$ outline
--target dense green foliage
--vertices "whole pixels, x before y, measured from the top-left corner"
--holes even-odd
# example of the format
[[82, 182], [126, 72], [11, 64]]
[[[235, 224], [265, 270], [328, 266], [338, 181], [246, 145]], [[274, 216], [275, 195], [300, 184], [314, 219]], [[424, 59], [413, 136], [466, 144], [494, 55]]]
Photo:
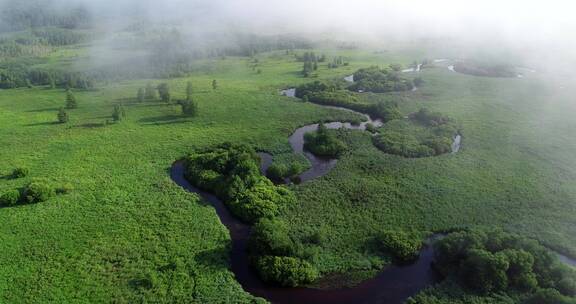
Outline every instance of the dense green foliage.
[[66, 93], [65, 105], [67, 109], [74, 109], [78, 107], [78, 104], [75, 96], [71, 90], [67, 90]]
[[368, 114], [376, 118], [380, 118], [385, 122], [403, 117], [399, 110], [397, 101], [384, 100], [374, 103], [367, 103], [359, 98], [357, 94], [343, 89], [339, 83], [335, 82], [313, 81], [315, 82], [308, 83], [301, 85], [296, 88], [296, 97], [302, 98], [311, 102], [323, 105], [337, 106], [346, 108]]
[[286, 286], [295, 286], [312, 282], [318, 277], [318, 272], [311, 264], [293, 255], [298, 253], [295, 244], [288, 235], [288, 226], [274, 218], [285, 205], [295, 204], [295, 199], [291, 191], [281, 186], [275, 186], [265, 177], [260, 175], [258, 167], [258, 157], [252, 149], [243, 145], [233, 145], [227, 143], [212, 149], [193, 153], [186, 158], [186, 176], [194, 185], [213, 192], [222, 198], [235, 215], [247, 222], [256, 223], [250, 239], [251, 258], [256, 269], [264, 280]]
[[257, 268], [261, 276], [265, 281], [278, 283], [283, 286], [293, 287], [312, 282], [318, 278], [318, 272], [311, 264], [306, 261], [297, 258], [280, 256], [264, 256], [257, 259]]
[[122, 120], [126, 117], [126, 112], [124, 106], [121, 104], [116, 104], [113, 109], [112, 116], [112, 120], [116, 122], [118, 122]]
[[184, 100], [180, 100], [177, 102], [181, 107], [182, 114], [185, 116], [192, 117], [196, 115], [198, 111], [197, 106], [197, 104], [191, 99], [188, 99]]
[[43, 181], [33, 181], [26, 185], [23, 191], [22, 196], [25, 202], [30, 203], [34, 203], [43, 202], [49, 199], [55, 195], [55, 190], [47, 183]]
[[357, 92], [369, 92], [380, 93], [398, 91], [407, 91], [412, 89], [413, 85], [412, 81], [401, 76], [398, 68], [382, 69], [374, 65], [373, 67], [360, 69], [354, 73], [354, 83], [349, 86], [348, 89]]
[[67, 123], [69, 121], [69, 117], [67, 112], [66, 112], [64, 108], [60, 108], [57, 114], [57, 119], [59, 123]]
[[296, 162], [291, 162], [290, 164], [274, 163], [267, 169], [266, 174], [270, 179], [276, 182], [282, 182], [286, 179], [290, 179], [297, 182], [297, 175], [301, 173], [304, 168], [300, 163]]
[[7, 1], [1, 8], [0, 14], [1, 18], [0, 26], [13, 30], [17, 30], [46, 26], [57, 26], [65, 28], [75, 28], [86, 25], [91, 19], [87, 9], [81, 5], [75, 5], [62, 7], [58, 8], [47, 5], [41, 1]]
[[346, 144], [337, 138], [335, 134], [329, 131], [323, 123], [320, 123], [318, 126], [317, 131], [308, 133], [304, 135], [304, 148], [309, 151], [318, 156], [323, 156], [327, 157], [336, 158], [342, 154], [347, 148]]
[[162, 102], [169, 103], [171, 102], [171, 95], [169, 85], [166, 83], [162, 83], [157, 86], [158, 93]]
[[247, 222], [254, 222], [263, 217], [275, 217], [285, 205], [293, 204], [295, 199], [291, 191], [282, 186], [276, 186], [268, 179], [260, 174], [259, 167], [259, 159], [254, 150], [247, 146], [225, 143], [213, 149], [196, 151], [186, 158], [186, 177], [195, 185], [201, 188], [212, 192], [223, 199], [236, 216]]
[[378, 235], [377, 238], [378, 247], [383, 251], [392, 256], [399, 262], [403, 263], [413, 261], [418, 257], [422, 244], [421, 236], [415, 234], [411, 234], [403, 231], [385, 231]]
[[[121, 56], [134, 56], [133, 47], [113, 54], [119, 63], [113, 68], [81, 67], [88, 47], [81, 45], [70, 47], [18, 44], [18, 49], [36, 58], [18, 58], [19, 63], [0, 55], [0, 76], [8, 86], [18, 82], [19, 90], [0, 90], [1, 155], [0, 170], [5, 173], [18, 166], [30, 167], [35, 176], [45, 177], [59, 185], [73, 182], [77, 189], [69, 195], [54, 197], [49, 203], [1, 209], [0, 303], [68, 302], [72, 299], [89, 299], [93, 302], [254, 302], [240, 286], [229, 269], [230, 237], [211, 207], [199, 202], [199, 196], [187, 193], [169, 180], [166, 168], [191, 148], [200, 149], [227, 141], [246, 142], [273, 155], [275, 161], [292, 154], [286, 138], [299, 126], [321, 121], [350, 121], [360, 116], [303, 102], [290, 102], [276, 94], [277, 89], [310, 81], [301, 77], [302, 64], [283, 52], [259, 53], [269, 48], [300, 46], [287, 39], [268, 43], [255, 39], [227, 52], [220, 50], [203, 54], [197, 65], [171, 65], [179, 56], [154, 61], [153, 65], [127, 64]], [[350, 147], [327, 176], [291, 188], [299, 198], [276, 216], [289, 227], [288, 233], [298, 252], [295, 256], [314, 266], [321, 273], [364, 273], [369, 277], [391, 261], [387, 253], [365, 250], [377, 231], [440, 231], [462, 226], [499, 226], [530, 236], [568, 255], [576, 255], [573, 226], [575, 189], [573, 103], [574, 85], [567, 82], [562, 92], [544, 82], [548, 75], [518, 79], [468, 77], [431, 66], [420, 73], [426, 85], [414, 92], [382, 94], [353, 94], [362, 106], [392, 101], [403, 116], [425, 106], [460, 121], [466, 133], [462, 153], [437, 158], [407, 159], [386, 154], [374, 148], [369, 133], [350, 131], [338, 137]], [[316, 73], [321, 81], [340, 78], [366, 66], [395, 62], [410, 63], [415, 57], [432, 56], [419, 47], [406, 54], [393, 51], [382, 53], [359, 49], [317, 50], [333, 57], [349, 58], [349, 65], [331, 70], [320, 64]], [[156, 97], [143, 104], [131, 103], [136, 91], [148, 83], [168, 82], [176, 99], [183, 98], [187, 81], [195, 83], [194, 100], [203, 111], [196, 119], [183, 119], [178, 106], [158, 105]], [[55, 113], [62, 105], [63, 90], [53, 88], [88, 84], [97, 79], [99, 91], [74, 90], [82, 106], [74, 111], [66, 128], [54, 124]], [[93, 127], [109, 117], [114, 104], [123, 101], [130, 115], [122, 123], [101, 128]], [[466, 302], [449, 293], [450, 303], [503, 303], [501, 295], [479, 296], [460, 289]], [[0, 179], [0, 193], [25, 187], [29, 179]], [[250, 57], [219, 57], [230, 53], [254, 55], [265, 74], [257, 75], [249, 66]], [[532, 304], [544, 299], [565, 299], [558, 291], [537, 291]], [[213, 92], [210, 83], [217, 78], [225, 85]], [[25, 89], [27, 78], [35, 87]], [[169, 63], [171, 68], [154, 70]], [[424, 126], [412, 120], [410, 126]], [[395, 121], [381, 129], [400, 123]]]
[[458, 131], [457, 127], [452, 121], [438, 113], [432, 113], [426, 109], [422, 109], [411, 115], [409, 120], [395, 121], [388, 124], [373, 139], [375, 146], [387, 153], [411, 158], [435, 156], [451, 152], [453, 139], [457, 135]]
[[284, 222], [274, 219], [270, 219], [262, 218], [254, 227], [250, 239], [250, 252], [253, 263], [263, 280], [285, 286], [297, 286], [313, 282], [320, 276], [317, 269], [308, 262], [300, 257], [302, 254], [299, 249], [303, 245], [299, 245], [290, 238], [288, 228]]
[[524, 238], [498, 230], [494, 231], [481, 231], [473, 230], [450, 234], [435, 244], [435, 268], [443, 275], [451, 279], [456, 279], [464, 286], [476, 292], [487, 294], [494, 292], [506, 292], [514, 290], [529, 294], [541, 288], [554, 288], [564, 295], [572, 297], [576, 296], [576, 271], [561, 264], [558, 259], [536, 241]]
[[13, 169], [11, 174], [11, 178], [18, 179], [16, 178], [21, 178], [25, 177], [30, 174], [30, 170], [28, 168], [24, 167], [18, 167], [14, 169]]
[[8, 190], [4, 192], [0, 195], [0, 206], [8, 207], [16, 205], [20, 200], [20, 191], [13, 189], [12, 190]]
[[317, 56], [314, 52], [306, 52], [301, 56], [297, 56], [298, 60], [303, 62], [303, 66], [302, 73], [304, 77], [308, 77], [312, 76], [314, 72], [318, 70], [318, 62], [325, 61], [326, 58], [325, 55], [321, 56], [322, 57]]

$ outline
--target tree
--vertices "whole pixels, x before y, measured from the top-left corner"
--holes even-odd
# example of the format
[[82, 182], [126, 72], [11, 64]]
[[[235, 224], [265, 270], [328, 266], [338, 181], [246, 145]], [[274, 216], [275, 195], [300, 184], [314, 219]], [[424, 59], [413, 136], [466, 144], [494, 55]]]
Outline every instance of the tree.
[[55, 89], [56, 88], [56, 84], [54, 79], [50, 74], [49, 79], [49, 85], [51, 89]]
[[126, 114], [124, 108], [122, 104], [118, 104], [114, 106], [114, 109], [112, 115], [113, 120], [117, 122], [123, 120], [126, 116]]
[[66, 95], [66, 108], [69, 109], [74, 109], [78, 107], [76, 98], [75, 97], [71, 90], [67, 90]]
[[470, 251], [469, 256], [464, 262], [462, 272], [461, 274], [464, 282], [470, 287], [476, 290], [487, 293], [505, 290], [508, 286], [508, 281], [507, 272], [509, 267], [509, 263], [505, 255], [499, 253], [495, 254], [481, 249], [474, 249]]
[[212, 82], [212, 86], [213, 90], [215, 90], [219, 87], [218, 86], [217, 80], [213, 80]]
[[60, 109], [57, 115], [57, 120], [58, 118], [59, 123], [65, 123], [69, 121], [69, 118], [67, 113], [64, 108], [60, 108]]
[[170, 103], [171, 99], [171, 96], [169, 86], [167, 83], [161, 83], [157, 88], [159, 95], [162, 101], [166, 103]]
[[144, 102], [145, 98], [145, 92], [144, 88], [139, 88], [137, 94], [137, 101], [141, 103], [142, 102]]
[[197, 113], [197, 106], [195, 102], [191, 99], [186, 99], [188, 100], [184, 100], [177, 102], [180, 104], [182, 112], [183, 115], [191, 117], [195, 116]]
[[187, 82], [186, 93], [186, 99], [188, 100], [192, 100], [193, 89], [193, 85], [191, 81], [189, 81]]
[[145, 88], [145, 98], [148, 100], [152, 100], [156, 99], [156, 92], [152, 84], [150, 83], [148, 83]]

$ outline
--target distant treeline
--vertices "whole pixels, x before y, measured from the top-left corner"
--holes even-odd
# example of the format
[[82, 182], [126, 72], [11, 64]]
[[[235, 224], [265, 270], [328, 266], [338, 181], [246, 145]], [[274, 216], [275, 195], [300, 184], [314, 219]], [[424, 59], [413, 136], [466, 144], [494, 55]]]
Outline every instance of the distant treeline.
[[21, 30], [32, 28], [48, 26], [52, 26], [70, 29], [75, 29], [88, 26], [91, 20], [91, 16], [87, 9], [80, 5], [53, 7], [49, 0], [8, 0], [1, 9], [0, 14], [0, 32], [5, 32]]

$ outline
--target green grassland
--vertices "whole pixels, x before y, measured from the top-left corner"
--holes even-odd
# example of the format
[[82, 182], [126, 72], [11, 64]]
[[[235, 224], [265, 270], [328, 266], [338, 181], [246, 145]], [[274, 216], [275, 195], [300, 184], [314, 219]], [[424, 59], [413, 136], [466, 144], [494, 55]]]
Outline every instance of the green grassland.
[[[12, 303], [27, 302], [249, 302], [255, 300], [243, 291], [228, 268], [229, 235], [211, 206], [171, 182], [167, 171], [173, 161], [193, 149], [229, 141], [248, 143], [280, 160], [292, 159], [287, 139], [295, 128], [315, 121], [358, 118], [353, 114], [301, 102], [277, 95], [279, 89], [312, 81], [299, 75], [302, 64], [281, 52], [259, 54], [261, 74], [254, 73], [247, 58], [231, 57], [197, 63], [202, 69], [186, 78], [168, 80], [175, 98], [183, 98], [187, 80], [193, 82], [199, 113], [195, 118], [182, 118], [178, 107], [157, 102], [135, 103], [137, 88], [166, 80], [141, 80], [100, 83], [96, 91], [76, 91], [79, 108], [69, 111], [70, 121], [67, 125], [55, 124], [57, 110], [64, 105], [64, 90], [43, 88], [0, 90], [0, 175], [8, 175], [14, 167], [28, 167], [32, 173], [24, 179], [0, 179], [0, 191], [21, 187], [32, 178], [45, 178], [55, 184], [71, 183], [76, 190], [43, 203], [0, 209], [0, 302]], [[310, 248], [316, 252], [314, 263], [323, 273], [375, 270], [388, 262], [388, 258], [371, 250], [370, 242], [378, 232], [388, 229], [440, 231], [463, 226], [498, 226], [533, 237], [556, 249], [576, 257], [576, 167], [573, 160], [576, 153], [574, 85], [558, 90], [558, 81], [538, 73], [522, 79], [496, 79], [461, 75], [439, 67], [421, 71], [425, 84], [416, 92], [364, 96], [367, 103], [398, 98], [403, 115], [425, 107], [455, 119], [462, 128], [463, 146], [460, 153], [417, 159], [386, 155], [374, 147], [367, 132], [347, 131], [343, 137], [350, 149], [342, 155], [335, 169], [322, 178], [294, 187], [299, 203], [284, 210], [279, 217], [289, 223], [294, 238], [304, 239], [322, 228], [327, 240]], [[418, 51], [412, 53], [317, 50], [330, 56], [345, 55], [351, 65], [336, 69], [319, 68], [319, 78], [342, 77], [370, 64], [409, 63], [425, 55]], [[55, 65], [85, 51], [72, 48], [50, 55], [45, 64]], [[119, 124], [107, 124], [115, 104], [124, 103], [128, 117]], [[212, 91], [211, 80], [218, 79], [219, 89]]]

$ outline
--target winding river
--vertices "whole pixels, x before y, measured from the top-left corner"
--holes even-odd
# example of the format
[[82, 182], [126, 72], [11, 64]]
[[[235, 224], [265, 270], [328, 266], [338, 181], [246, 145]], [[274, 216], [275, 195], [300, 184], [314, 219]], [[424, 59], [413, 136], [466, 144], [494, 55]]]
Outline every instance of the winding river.
[[[245, 291], [255, 296], [262, 297], [273, 303], [292, 303], [296, 304], [319, 303], [343, 304], [350, 303], [381, 303], [396, 304], [402, 303], [409, 297], [438, 280], [430, 266], [434, 256], [434, 252], [429, 239], [425, 244], [418, 258], [413, 264], [401, 266], [390, 266], [371, 279], [367, 280], [353, 287], [346, 287], [335, 289], [318, 289], [301, 287], [293, 288], [286, 288], [278, 287], [267, 284], [260, 279], [254, 270], [250, 267], [247, 248], [251, 227], [237, 219], [227, 208], [224, 203], [213, 194], [203, 191], [191, 185], [184, 177], [184, 161], [177, 161], [172, 165], [170, 173], [171, 179], [178, 185], [191, 192], [199, 194], [204, 200], [210, 202], [214, 207], [222, 223], [228, 228], [232, 241], [231, 256], [231, 270]], [[264, 158], [261, 165], [261, 169], [270, 164], [271, 159]]]
[[[176, 161], [171, 168], [170, 174], [173, 181], [188, 191], [199, 194], [204, 200], [210, 202], [214, 207], [221, 221], [230, 231], [232, 241], [231, 258], [231, 269], [243, 289], [255, 296], [262, 297], [273, 303], [293, 303], [297, 304], [314, 303], [386, 303], [391, 304], [402, 303], [409, 297], [438, 280], [431, 267], [434, 254], [432, 243], [435, 237], [426, 241], [417, 260], [411, 265], [391, 266], [380, 272], [376, 277], [364, 281], [353, 287], [345, 287], [334, 289], [320, 289], [300, 287], [294, 288], [284, 288], [270, 285], [263, 282], [251, 267], [249, 261], [247, 248], [251, 227], [237, 219], [227, 208], [223, 202], [213, 194], [198, 189], [190, 184], [184, 177], [184, 161]], [[310, 124], [297, 129], [288, 139], [294, 153], [303, 153], [311, 163], [311, 168], [300, 175], [302, 183], [325, 175], [336, 165], [337, 160], [318, 157], [304, 150], [304, 134], [317, 130], [319, 124]], [[345, 108], [339, 107], [325, 106], [341, 110], [354, 112], [365, 117], [365, 121], [358, 125], [342, 122], [330, 122], [325, 124], [327, 128], [332, 129], [346, 128], [356, 130], [365, 130], [368, 122], [377, 127], [383, 126], [382, 120], [374, 120], [368, 115]], [[273, 161], [272, 156], [267, 153], [259, 153], [261, 160], [260, 171], [264, 174]], [[461, 144], [461, 135], [457, 134], [452, 145], [452, 153], [458, 152]], [[292, 88], [281, 91], [281, 94], [290, 97], [295, 97], [296, 90]], [[560, 256], [561, 260], [567, 264], [576, 265], [576, 261], [567, 257]]]
[[[432, 239], [427, 240], [417, 260], [410, 265], [390, 266], [373, 278], [364, 281], [353, 287], [345, 287], [334, 289], [321, 289], [300, 287], [296, 288], [284, 288], [270, 285], [263, 282], [249, 264], [247, 248], [251, 227], [237, 219], [226, 207], [224, 203], [214, 195], [196, 188], [187, 181], [184, 176], [184, 161], [177, 161], [172, 165], [170, 173], [172, 180], [178, 185], [191, 192], [199, 194], [204, 200], [210, 202], [214, 207], [222, 223], [229, 229], [232, 241], [231, 258], [231, 269], [238, 281], [246, 291], [255, 296], [264, 298], [274, 303], [343, 303], [387, 303], [392, 304], [403, 303], [406, 299], [437, 280], [431, 268], [434, 253], [431, 245]], [[336, 165], [336, 159], [318, 157], [304, 150], [304, 134], [317, 130], [319, 124], [310, 124], [297, 129], [288, 139], [294, 152], [304, 154], [311, 163], [311, 168], [304, 172], [299, 176], [302, 183], [325, 175]], [[332, 129], [346, 128], [356, 130], [365, 130], [368, 122], [377, 127], [384, 125], [381, 120], [372, 118], [365, 114], [341, 107], [325, 106], [332, 108], [356, 113], [365, 117], [365, 121], [355, 126], [346, 122], [330, 122], [325, 124], [327, 128]], [[267, 153], [259, 153], [261, 160], [260, 168], [263, 175], [272, 163], [272, 156]], [[292, 88], [280, 92], [284, 96], [295, 97], [296, 90]]]

